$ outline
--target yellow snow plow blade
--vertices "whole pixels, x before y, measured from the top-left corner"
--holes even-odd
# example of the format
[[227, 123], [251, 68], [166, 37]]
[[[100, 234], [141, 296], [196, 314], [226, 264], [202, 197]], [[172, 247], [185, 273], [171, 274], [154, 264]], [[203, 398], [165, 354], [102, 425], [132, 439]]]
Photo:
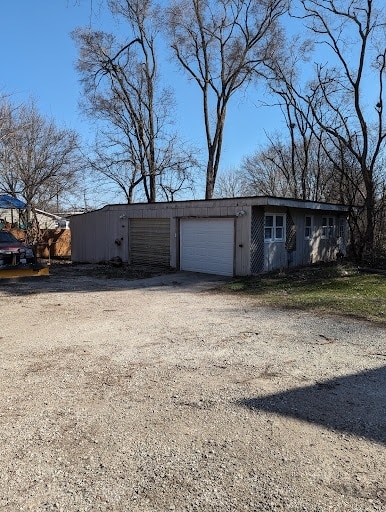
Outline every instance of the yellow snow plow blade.
[[45, 276], [49, 275], [49, 267], [36, 265], [32, 265], [30, 266], [6, 266], [0, 267], [0, 278], [7, 278], [30, 277], [34, 277]]

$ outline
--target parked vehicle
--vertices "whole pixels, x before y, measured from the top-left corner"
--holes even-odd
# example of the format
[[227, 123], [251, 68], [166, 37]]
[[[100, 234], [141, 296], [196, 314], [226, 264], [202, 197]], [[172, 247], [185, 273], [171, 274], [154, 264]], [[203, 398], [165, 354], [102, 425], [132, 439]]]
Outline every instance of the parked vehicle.
[[32, 247], [25, 244], [21, 241], [16, 238], [13, 234], [6, 230], [0, 230], [0, 266], [7, 265], [17, 265], [21, 264], [34, 263], [35, 257]]

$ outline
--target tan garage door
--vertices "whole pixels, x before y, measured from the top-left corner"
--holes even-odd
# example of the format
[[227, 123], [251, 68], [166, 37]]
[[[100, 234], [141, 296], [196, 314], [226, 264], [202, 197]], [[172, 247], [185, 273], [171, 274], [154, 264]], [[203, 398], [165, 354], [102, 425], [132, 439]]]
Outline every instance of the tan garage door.
[[170, 265], [170, 219], [130, 219], [130, 262], [134, 264], [143, 264]]

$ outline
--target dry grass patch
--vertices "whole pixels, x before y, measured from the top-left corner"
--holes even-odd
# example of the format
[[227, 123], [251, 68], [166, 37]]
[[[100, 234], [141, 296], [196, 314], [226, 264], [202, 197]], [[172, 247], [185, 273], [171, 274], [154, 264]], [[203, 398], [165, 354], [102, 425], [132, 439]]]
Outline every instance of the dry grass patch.
[[384, 273], [378, 272], [363, 271], [353, 267], [341, 265], [319, 265], [300, 269], [269, 273], [255, 277], [237, 278], [225, 286], [226, 290], [236, 293], [244, 293], [255, 298], [259, 304], [270, 305], [287, 308], [293, 308], [345, 315], [376, 322], [386, 322], [386, 277]]

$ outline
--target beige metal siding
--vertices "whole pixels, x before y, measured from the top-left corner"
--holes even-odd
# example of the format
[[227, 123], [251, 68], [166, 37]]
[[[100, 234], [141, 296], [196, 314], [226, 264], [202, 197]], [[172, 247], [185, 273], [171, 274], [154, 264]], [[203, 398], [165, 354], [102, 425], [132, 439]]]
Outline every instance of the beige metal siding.
[[170, 265], [170, 219], [152, 218], [138, 218], [130, 220], [130, 262], [133, 264], [149, 264]]
[[250, 258], [251, 234], [250, 226], [251, 222], [252, 208], [246, 205], [242, 205], [238, 210], [246, 213], [244, 215], [236, 216], [235, 223], [235, 275], [247, 275], [251, 273], [250, 267], [251, 263]]
[[120, 257], [123, 262], [127, 262], [128, 248], [128, 221], [117, 212], [106, 210], [106, 209], [72, 217], [71, 222], [72, 248], [72, 261], [77, 262], [85, 262], [94, 263], [105, 262], [116, 257]]

